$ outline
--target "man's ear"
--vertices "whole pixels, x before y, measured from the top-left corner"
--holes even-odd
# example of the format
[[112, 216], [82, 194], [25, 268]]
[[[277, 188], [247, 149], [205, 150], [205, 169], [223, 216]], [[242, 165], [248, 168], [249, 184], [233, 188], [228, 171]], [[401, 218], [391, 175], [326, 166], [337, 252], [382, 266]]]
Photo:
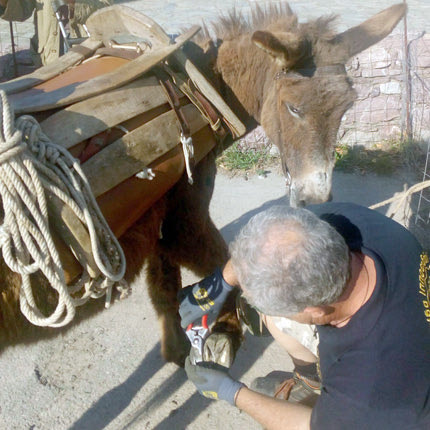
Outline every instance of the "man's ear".
[[324, 315], [324, 311], [322, 307], [316, 306], [309, 306], [304, 309], [304, 312], [313, 316], [314, 317], [320, 317]]
[[320, 318], [326, 316], [330, 314], [335, 310], [332, 306], [324, 305], [322, 306], [310, 306], [305, 308], [303, 312], [310, 314], [313, 318]]

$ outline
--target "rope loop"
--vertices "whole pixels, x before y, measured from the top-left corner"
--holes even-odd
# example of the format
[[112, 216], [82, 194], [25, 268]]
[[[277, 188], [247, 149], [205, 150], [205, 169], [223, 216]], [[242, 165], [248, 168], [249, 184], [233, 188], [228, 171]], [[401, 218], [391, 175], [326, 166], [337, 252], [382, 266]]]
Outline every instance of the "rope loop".
[[0, 164], [1, 164], [18, 155], [24, 150], [26, 149], [26, 145], [22, 140], [21, 132], [18, 130], [14, 130], [13, 125], [9, 124], [13, 117], [13, 113], [5, 94], [2, 90], [0, 93], [0, 108], [1, 112], [0, 125]]
[[[4, 211], [3, 225], [0, 226], [0, 245], [4, 260], [11, 270], [22, 275], [22, 284], [20, 290], [20, 309], [27, 319], [35, 325], [55, 327], [64, 326], [72, 320], [75, 314], [75, 307], [84, 304], [89, 298], [107, 295], [109, 302], [113, 286], [119, 282], [122, 295], [124, 287], [125, 259], [122, 249], [106, 222], [91, 191], [90, 186], [77, 160], [64, 148], [52, 142], [43, 132], [36, 119], [27, 115], [22, 116], [14, 122], [13, 112], [9, 104], [5, 93], [0, 90], [0, 194]], [[71, 209], [87, 230], [91, 241], [92, 252], [98, 269], [102, 274], [97, 280], [91, 279], [86, 269], [82, 273], [81, 279], [74, 285], [68, 286], [65, 281], [64, 270], [49, 229], [48, 209], [45, 194], [45, 189], [56, 196]], [[58, 303], [51, 315], [46, 316], [38, 309], [30, 282], [30, 275], [40, 270], [51, 287], [58, 293]], [[80, 262], [84, 269], [89, 264], [80, 257]]]

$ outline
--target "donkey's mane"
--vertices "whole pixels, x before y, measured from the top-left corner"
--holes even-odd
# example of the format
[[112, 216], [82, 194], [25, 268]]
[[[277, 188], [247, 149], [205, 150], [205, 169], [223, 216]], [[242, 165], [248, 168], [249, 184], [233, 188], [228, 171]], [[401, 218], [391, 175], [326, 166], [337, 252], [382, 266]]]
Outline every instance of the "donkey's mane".
[[221, 40], [233, 40], [243, 35], [251, 34], [255, 31], [260, 30], [292, 32], [312, 40], [322, 39], [327, 39], [333, 37], [333, 22], [336, 18], [335, 14], [319, 18], [303, 24], [299, 24], [297, 16], [292, 10], [287, 2], [284, 3], [264, 5], [263, 7], [257, 4], [253, 5], [249, 14], [244, 14], [235, 8], [231, 10], [226, 14], [221, 14], [217, 20], [203, 26], [203, 31], [200, 39], [204, 39], [213, 38]]

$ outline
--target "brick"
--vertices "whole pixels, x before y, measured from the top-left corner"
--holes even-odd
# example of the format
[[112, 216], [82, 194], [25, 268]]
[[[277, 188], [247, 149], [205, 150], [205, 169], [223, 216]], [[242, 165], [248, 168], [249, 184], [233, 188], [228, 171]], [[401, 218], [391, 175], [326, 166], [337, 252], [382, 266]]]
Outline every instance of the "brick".
[[379, 87], [382, 94], [401, 94], [402, 92], [402, 88], [400, 82], [396, 81], [391, 81], [380, 85]]
[[426, 53], [418, 53], [413, 62], [413, 64], [415, 67], [424, 68], [430, 68], [430, 53], [426, 55]]

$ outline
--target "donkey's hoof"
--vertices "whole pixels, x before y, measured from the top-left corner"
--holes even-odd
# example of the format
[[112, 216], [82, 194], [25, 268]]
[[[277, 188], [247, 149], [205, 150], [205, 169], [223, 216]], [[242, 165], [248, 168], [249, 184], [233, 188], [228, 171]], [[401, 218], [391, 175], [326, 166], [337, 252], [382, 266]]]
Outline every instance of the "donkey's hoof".
[[172, 362], [176, 364], [181, 367], [184, 367], [185, 359], [189, 355], [190, 351], [190, 343], [183, 330], [179, 327], [177, 330], [171, 329], [168, 334], [169, 335], [163, 337], [161, 343], [161, 353], [166, 362]]
[[190, 354], [190, 347], [189, 343], [187, 344], [182, 344], [178, 347], [174, 348], [169, 347], [167, 348], [162, 348], [162, 355], [165, 361], [168, 362], [174, 363], [180, 367], [184, 367], [186, 357]]
[[204, 346], [203, 361], [211, 361], [228, 368], [232, 365], [235, 357], [235, 350], [230, 336], [224, 333], [212, 333], [206, 340]]

